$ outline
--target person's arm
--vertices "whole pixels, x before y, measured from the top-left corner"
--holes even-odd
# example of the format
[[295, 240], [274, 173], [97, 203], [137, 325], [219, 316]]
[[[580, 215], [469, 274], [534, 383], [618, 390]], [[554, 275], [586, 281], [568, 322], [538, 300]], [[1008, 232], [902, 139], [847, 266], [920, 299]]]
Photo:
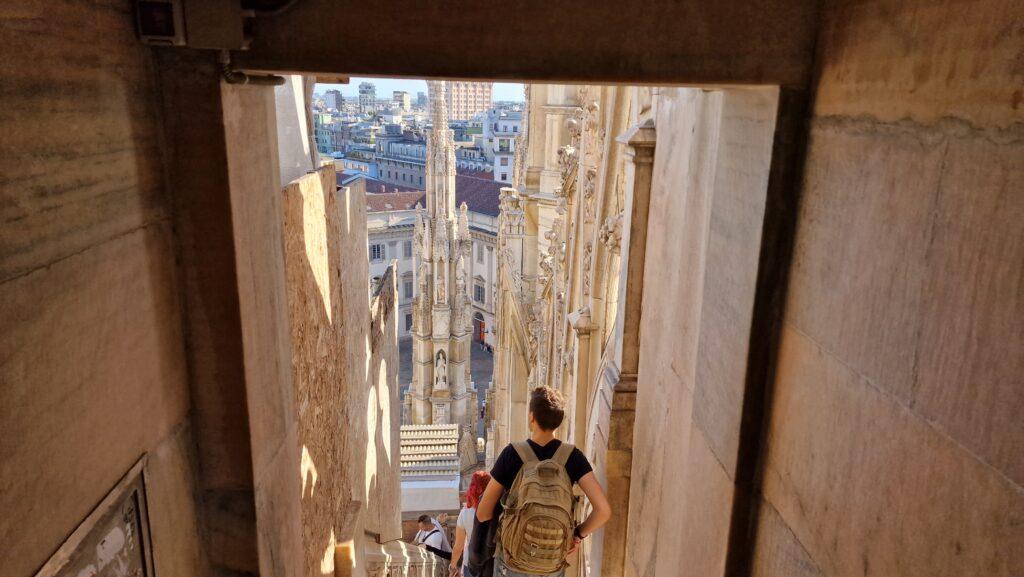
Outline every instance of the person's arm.
[[457, 526], [456, 529], [455, 542], [449, 569], [449, 575], [451, 575], [457, 570], [460, 560], [465, 548], [466, 536], [466, 530], [461, 526]]
[[432, 553], [442, 558], [447, 560], [451, 558], [452, 554], [441, 549], [440, 547], [442, 543], [442, 538], [439, 532], [426, 539], [425, 544], [425, 548]]
[[[589, 472], [578, 481], [578, 485], [591, 503], [592, 511], [581, 525], [577, 526], [577, 533], [584, 538], [588, 536], [607, 523], [611, 515], [611, 507], [601, 486], [593, 472]], [[581, 541], [580, 537], [575, 539], [568, 555], [575, 553]]]
[[477, 507], [476, 514], [478, 521], [485, 522], [491, 520], [499, 500], [504, 490], [503, 486], [493, 478], [489, 482], [483, 494]]

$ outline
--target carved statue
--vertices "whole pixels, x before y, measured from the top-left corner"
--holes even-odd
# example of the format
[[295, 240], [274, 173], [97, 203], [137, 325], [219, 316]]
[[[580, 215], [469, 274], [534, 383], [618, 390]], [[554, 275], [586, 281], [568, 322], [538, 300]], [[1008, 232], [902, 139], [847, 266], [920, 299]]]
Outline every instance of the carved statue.
[[587, 167], [583, 177], [583, 185], [582, 190], [584, 201], [584, 214], [586, 222], [592, 222], [594, 217], [594, 201], [597, 177], [597, 169], [593, 167]]
[[605, 244], [608, 248], [610, 252], [617, 253], [621, 242], [623, 212], [620, 211], [619, 213], [608, 217], [605, 221], [599, 232], [601, 242]]
[[444, 262], [444, 266], [438, 265], [436, 268], [436, 276], [435, 283], [436, 301], [439, 303], [445, 303], [447, 294], [446, 289], [446, 272], [447, 264]]
[[444, 351], [439, 351], [435, 359], [434, 380], [434, 390], [444, 391], [448, 390], [447, 367], [447, 361]]
[[418, 271], [418, 278], [419, 296], [425, 295], [427, 294], [429, 269], [426, 262], [421, 262]]
[[421, 204], [417, 203], [416, 207], [415, 228], [413, 245], [417, 255], [422, 254], [422, 249], [424, 234], [424, 224]]
[[422, 248], [422, 258], [426, 260], [430, 260], [432, 259], [430, 218], [424, 216], [423, 221]]
[[435, 227], [434, 248], [433, 255], [438, 262], [449, 260], [449, 237], [447, 227], [447, 220], [438, 218], [436, 221]]
[[582, 276], [582, 289], [583, 295], [589, 296], [591, 291], [591, 270], [593, 262], [593, 241], [588, 241], [584, 248], [582, 259], [582, 266], [581, 270]]
[[458, 218], [458, 236], [461, 241], [469, 241], [470, 237], [468, 219], [468, 206], [464, 201], [460, 207]]
[[464, 258], [461, 254], [458, 258], [456, 266], [456, 278], [455, 291], [457, 295], [462, 295], [466, 293], [466, 281], [465, 262]]

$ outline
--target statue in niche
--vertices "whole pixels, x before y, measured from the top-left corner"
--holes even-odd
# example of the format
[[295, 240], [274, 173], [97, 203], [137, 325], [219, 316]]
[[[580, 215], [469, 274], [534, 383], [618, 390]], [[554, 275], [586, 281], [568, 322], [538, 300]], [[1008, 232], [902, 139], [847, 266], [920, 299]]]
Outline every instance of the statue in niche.
[[437, 261], [445, 260], [449, 260], [449, 246], [448, 248], [449, 239], [447, 226], [445, 220], [440, 219], [436, 221], [434, 241], [433, 255]]
[[460, 295], [466, 293], [466, 284], [465, 261], [462, 255], [460, 255], [457, 262], [456, 269], [456, 294]]
[[419, 294], [418, 296], [427, 294], [429, 269], [426, 262], [421, 262], [418, 271], [418, 286]]
[[444, 269], [446, 264], [443, 260], [437, 267], [436, 292], [437, 302], [442, 303], [446, 302], [446, 286], [445, 271]]
[[432, 255], [431, 224], [429, 219], [424, 217], [422, 220], [422, 232], [421, 243], [422, 241], [421, 257], [425, 260], [432, 260]]
[[447, 369], [447, 363], [444, 351], [439, 351], [435, 359], [434, 382], [434, 390], [448, 390]]
[[589, 296], [591, 292], [591, 270], [593, 262], [593, 241], [588, 241], [584, 248], [582, 268], [583, 283], [582, 290], [584, 296]]

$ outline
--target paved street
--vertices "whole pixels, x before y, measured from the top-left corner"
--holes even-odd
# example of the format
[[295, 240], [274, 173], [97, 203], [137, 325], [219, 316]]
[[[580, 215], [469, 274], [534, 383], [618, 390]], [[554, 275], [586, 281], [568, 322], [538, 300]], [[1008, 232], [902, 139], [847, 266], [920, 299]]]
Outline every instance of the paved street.
[[[482, 407], [485, 396], [493, 371], [493, 355], [485, 350], [481, 350], [478, 344], [474, 342], [471, 347], [472, 352], [471, 359], [471, 374], [478, 390], [477, 408]], [[412, 363], [411, 356], [412, 338], [401, 338], [399, 342], [399, 375], [400, 393], [403, 398], [412, 378]], [[484, 433], [482, 420], [478, 425], [478, 436], [483, 437]]]

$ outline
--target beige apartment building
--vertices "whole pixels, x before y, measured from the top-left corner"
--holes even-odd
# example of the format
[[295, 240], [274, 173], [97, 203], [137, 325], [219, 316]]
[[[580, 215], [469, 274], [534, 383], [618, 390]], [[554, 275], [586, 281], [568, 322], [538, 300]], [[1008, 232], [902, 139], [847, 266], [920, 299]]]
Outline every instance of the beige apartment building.
[[448, 110], [449, 120], [468, 120], [478, 113], [483, 112], [491, 107], [493, 83], [486, 82], [451, 81], [448, 83]]

